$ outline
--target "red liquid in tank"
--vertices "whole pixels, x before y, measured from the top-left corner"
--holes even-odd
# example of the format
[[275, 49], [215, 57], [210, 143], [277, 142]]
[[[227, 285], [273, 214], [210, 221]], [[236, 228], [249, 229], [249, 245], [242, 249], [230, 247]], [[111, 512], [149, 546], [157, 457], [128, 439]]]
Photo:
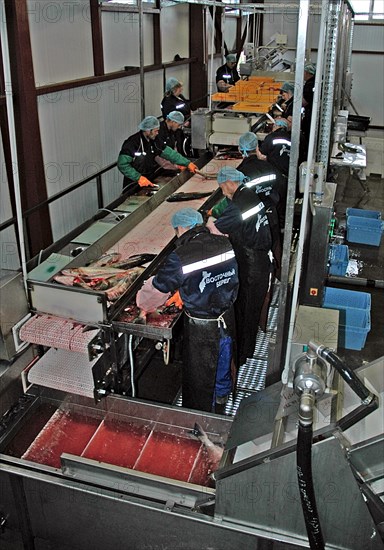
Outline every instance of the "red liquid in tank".
[[127, 422], [122, 423], [114, 422], [104, 422], [100, 427], [98, 431], [81, 456], [88, 458], [115, 465], [129, 468], [133, 467], [139, 455], [150, 432], [150, 428], [146, 426], [135, 425]]
[[61, 468], [60, 457], [62, 453], [68, 453], [80, 456], [100, 423], [100, 420], [92, 417], [87, 417], [68, 411], [58, 410], [52, 417], [21, 458], [56, 468]]
[[158, 475], [182, 481], [188, 481], [191, 471], [196, 459], [200, 446], [200, 442], [166, 433], [153, 431], [146, 444], [140, 457], [133, 468], [140, 471]]

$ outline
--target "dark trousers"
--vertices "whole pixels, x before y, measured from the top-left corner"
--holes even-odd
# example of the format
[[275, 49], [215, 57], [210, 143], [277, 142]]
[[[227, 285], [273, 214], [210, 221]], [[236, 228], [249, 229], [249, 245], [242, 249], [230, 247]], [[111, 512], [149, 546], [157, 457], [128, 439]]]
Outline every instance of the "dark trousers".
[[[185, 314], [184, 319], [183, 363], [182, 372], [182, 398], [183, 407], [195, 409], [210, 412], [214, 411], [214, 402], [216, 375], [219, 351], [220, 328], [216, 320], [211, 320], [192, 318]], [[227, 332], [234, 337], [235, 333], [235, 325], [233, 307], [222, 315], [227, 326]]]
[[238, 297], [235, 304], [236, 320], [236, 328], [238, 348], [238, 362], [239, 366], [245, 363], [246, 359], [253, 356], [257, 334], [264, 302], [267, 295], [272, 267], [267, 251], [259, 250], [254, 250], [243, 246], [240, 250], [236, 250], [236, 256], [239, 267], [239, 277], [240, 281]]

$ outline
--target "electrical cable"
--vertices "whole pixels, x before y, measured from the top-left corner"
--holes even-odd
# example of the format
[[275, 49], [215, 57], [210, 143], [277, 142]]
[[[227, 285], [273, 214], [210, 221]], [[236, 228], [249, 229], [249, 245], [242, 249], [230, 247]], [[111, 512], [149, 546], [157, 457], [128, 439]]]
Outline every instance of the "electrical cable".
[[133, 335], [131, 334], [129, 335], [128, 348], [130, 364], [131, 385], [132, 393], [132, 397], [136, 397], [136, 390], [134, 382], [134, 368], [133, 347]]

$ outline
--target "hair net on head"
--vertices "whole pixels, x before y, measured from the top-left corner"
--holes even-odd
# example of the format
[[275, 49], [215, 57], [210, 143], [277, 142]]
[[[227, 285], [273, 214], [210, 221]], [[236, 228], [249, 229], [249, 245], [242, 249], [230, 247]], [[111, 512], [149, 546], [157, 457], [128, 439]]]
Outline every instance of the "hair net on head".
[[291, 92], [293, 95], [294, 91], [294, 84], [290, 82], [283, 82], [285, 83], [281, 86], [280, 91], [285, 92]]
[[203, 223], [203, 218], [200, 212], [192, 208], [188, 207], [179, 210], [174, 213], [171, 219], [171, 224], [173, 228], [182, 227], [184, 228], [189, 227], [193, 227]]
[[240, 136], [239, 141], [239, 149], [242, 151], [252, 151], [256, 150], [258, 143], [258, 142], [257, 138], [255, 134], [251, 132], [247, 132]]
[[173, 77], [166, 79], [166, 84], [165, 91], [168, 92], [169, 92], [174, 88], [178, 86], [182, 86], [182, 83], [177, 79]]
[[143, 119], [139, 125], [139, 129], [143, 131], [149, 131], [153, 129], [159, 128], [160, 124], [157, 118], [153, 116], [148, 116]]
[[217, 181], [219, 185], [220, 185], [228, 181], [238, 182], [241, 183], [245, 181], [246, 180], [246, 176], [241, 172], [230, 166], [224, 166], [224, 167], [220, 169], [217, 175]]
[[226, 62], [236, 62], [236, 55], [234, 54], [228, 54], [226, 57]]
[[172, 121], [181, 124], [183, 124], [185, 119], [184, 120], [184, 116], [181, 112], [177, 111], [173, 111], [169, 113], [166, 118], [167, 118]]
[[313, 75], [316, 73], [316, 68], [315, 64], [311, 63], [304, 66], [304, 71], [305, 71]]
[[288, 122], [285, 118], [281, 118], [276, 120], [275, 119], [274, 125], [279, 127], [288, 128]]

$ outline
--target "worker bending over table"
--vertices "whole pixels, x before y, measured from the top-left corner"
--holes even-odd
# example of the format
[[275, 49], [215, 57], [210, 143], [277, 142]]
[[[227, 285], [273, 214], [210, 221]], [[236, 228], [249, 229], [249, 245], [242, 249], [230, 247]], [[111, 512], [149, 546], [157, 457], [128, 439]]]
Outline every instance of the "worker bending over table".
[[248, 358], [252, 358], [254, 350], [259, 323], [265, 331], [268, 307], [268, 303], [274, 267], [272, 250], [272, 238], [266, 208], [259, 195], [243, 184], [247, 179], [243, 173], [229, 166], [225, 166], [218, 172], [217, 181], [222, 191], [223, 195], [229, 199], [228, 205], [216, 221], [211, 217], [207, 223], [207, 227], [216, 234], [227, 234], [233, 246], [239, 268], [239, 293], [235, 305], [238, 347], [239, 351], [239, 365], [244, 364]]
[[179, 165], [186, 168], [193, 173], [198, 169], [196, 165], [160, 140], [158, 136], [160, 124], [157, 118], [153, 116], [147, 116], [141, 121], [138, 132], [130, 136], [123, 144], [118, 158], [117, 165], [120, 172], [124, 175], [123, 188], [123, 193], [136, 184], [142, 187], [154, 187], [155, 185], [152, 180], [161, 174], [162, 169], [156, 159], [159, 157], [167, 160], [174, 164]]
[[[169, 304], [174, 303], [184, 309], [183, 357], [182, 374], [182, 403], [184, 407], [211, 412], [221, 412], [233, 388], [235, 375], [235, 321], [233, 305], [237, 296], [239, 282], [237, 263], [232, 245], [226, 236], [212, 234], [203, 224], [202, 214], [191, 208], [182, 208], [172, 216], [171, 223], [178, 238], [175, 244], [175, 249], [168, 257], [156, 275], [147, 280], [137, 294], [136, 303], [143, 313], [154, 311], [165, 303]], [[167, 302], [170, 292], [179, 291]]]

